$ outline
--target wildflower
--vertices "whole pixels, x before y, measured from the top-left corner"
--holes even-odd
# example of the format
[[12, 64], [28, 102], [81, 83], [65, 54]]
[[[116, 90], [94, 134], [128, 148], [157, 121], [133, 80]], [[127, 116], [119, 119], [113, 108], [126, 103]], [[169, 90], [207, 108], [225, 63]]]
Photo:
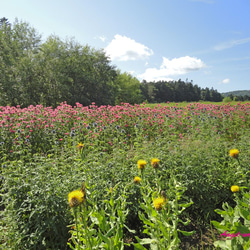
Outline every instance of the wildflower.
[[80, 143], [79, 144], [78, 142], [77, 147], [80, 151], [84, 146], [84, 144]]
[[153, 158], [151, 161], [151, 166], [152, 164], [153, 168], [158, 168], [159, 166], [159, 162], [160, 160], [156, 158]]
[[70, 207], [75, 207], [83, 203], [84, 201], [85, 196], [85, 192], [82, 190], [75, 190], [68, 194], [68, 199]]
[[166, 203], [166, 199], [162, 198], [157, 198], [153, 200], [153, 204], [156, 210], [158, 211], [162, 209], [162, 208]]
[[234, 185], [232, 186], [231, 187], [231, 191], [234, 192], [232, 193], [239, 192], [239, 188], [240, 190], [239, 186], [235, 185]]
[[237, 149], [232, 149], [229, 151], [229, 155], [233, 158], [238, 158], [239, 152], [239, 150]]
[[137, 165], [138, 163], [138, 169], [144, 169], [146, 164], [148, 163], [144, 160], [138, 160]]
[[141, 182], [141, 178], [137, 176], [134, 178], [134, 183], [139, 184]]

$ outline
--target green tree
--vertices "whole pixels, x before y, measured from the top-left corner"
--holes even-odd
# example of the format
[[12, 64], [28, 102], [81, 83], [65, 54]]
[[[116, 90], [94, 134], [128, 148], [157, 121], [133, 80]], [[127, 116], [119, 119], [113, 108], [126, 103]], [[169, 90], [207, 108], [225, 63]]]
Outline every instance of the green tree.
[[144, 80], [143, 80], [140, 87], [141, 88], [141, 92], [143, 97], [143, 100], [148, 102], [150, 103], [154, 103], [155, 101], [156, 88], [155, 87], [155, 82], [148, 82]]
[[25, 98], [23, 95], [25, 89], [23, 85], [28, 80], [26, 79], [31, 77], [24, 74], [24, 67], [29, 72], [33, 72], [29, 67], [33, 67], [31, 62], [32, 60], [32, 55], [37, 52], [40, 42], [40, 37], [34, 29], [24, 22], [20, 22], [16, 19], [13, 25], [9, 24], [6, 18], [2, 18], [0, 28], [0, 65], [1, 63], [0, 72], [0, 95], [1, 105], [15, 105], [19, 104], [24, 105]]
[[117, 74], [115, 67], [110, 64], [110, 60], [106, 55], [103, 50], [97, 50], [93, 49], [88, 46], [83, 46], [72, 39], [67, 41], [63, 41], [59, 38], [55, 36], [51, 36], [43, 43], [41, 43], [41, 37], [37, 34], [36, 30], [30, 27], [27, 23], [16, 20], [14, 24], [10, 25], [6, 18], [1, 18], [0, 23], [0, 105], [17, 105], [26, 106], [41, 103], [47, 106], [51, 106], [55, 107], [59, 102], [66, 101], [73, 106], [77, 101], [87, 106], [92, 102], [96, 102], [96, 104], [114, 104], [117, 87], [115, 81]]
[[0, 26], [5, 25], [10, 25], [10, 24], [7, 18], [3, 17], [4, 18], [0, 18]]
[[88, 46], [83, 46], [76, 42], [72, 39], [64, 42], [59, 38], [55, 36], [51, 36], [41, 45], [40, 52], [36, 58], [38, 67], [37, 71], [39, 76], [38, 82], [42, 89], [41, 101], [47, 105], [51, 105], [54, 107], [58, 102], [67, 101], [68, 104], [73, 105], [78, 102], [84, 105], [88, 105], [94, 102], [99, 105], [104, 104], [114, 104], [115, 100], [115, 93], [116, 87], [114, 82], [116, 77], [116, 71], [114, 66], [110, 65], [110, 61], [102, 50], [96, 50], [92, 49]]
[[115, 82], [116, 83], [118, 88], [116, 94], [116, 104], [120, 104], [121, 102], [133, 104], [142, 102], [142, 97], [139, 80], [134, 77], [130, 74], [126, 72], [125, 73], [121, 73], [118, 69], [117, 74], [118, 72]]

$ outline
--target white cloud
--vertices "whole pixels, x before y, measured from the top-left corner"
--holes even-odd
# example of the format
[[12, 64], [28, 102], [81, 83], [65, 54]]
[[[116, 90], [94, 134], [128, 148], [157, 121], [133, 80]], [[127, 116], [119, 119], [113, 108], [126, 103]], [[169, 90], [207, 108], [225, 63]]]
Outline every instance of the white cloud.
[[167, 58], [163, 57], [163, 61], [159, 69], [155, 68], [149, 68], [142, 74], [138, 75], [139, 78], [149, 81], [168, 80], [174, 80], [169, 76], [176, 76], [185, 74], [191, 71], [199, 70], [205, 67], [205, 64], [201, 60], [194, 57], [186, 56], [185, 57], [175, 58], [171, 60]]
[[225, 79], [221, 81], [223, 82], [220, 83], [224, 84], [228, 84], [230, 81], [230, 79], [228, 78]]
[[233, 47], [239, 45], [243, 44], [248, 43], [250, 42], [250, 37], [246, 38], [237, 40], [233, 40], [223, 43], [219, 44], [214, 47], [215, 50], [219, 51]]
[[139, 43], [132, 39], [125, 36], [122, 36], [117, 34], [107, 47], [105, 49], [107, 55], [110, 56], [111, 60], [124, 61], [134, 60], [145, 59], [150, 56], [153, 55], [153, 51], [144, 45]]
[[99, 36], [98, 38], [103, 42], [107, 41], [106, 40], [106, 37], [104, 36]]

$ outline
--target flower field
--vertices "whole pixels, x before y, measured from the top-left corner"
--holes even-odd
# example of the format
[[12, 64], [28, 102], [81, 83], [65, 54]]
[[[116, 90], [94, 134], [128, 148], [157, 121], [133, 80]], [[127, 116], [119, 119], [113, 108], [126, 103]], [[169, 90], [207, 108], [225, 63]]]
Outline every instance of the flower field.
[[194, 249], [198, 249], [192, 240], [195, 236], [202, 240], [200, 229], [212, 228], [215, 233], [208, 242], [203, 242], [212, 249], [247, 249], [250, 245], [249, 237], [219, 237], [226, 231], [231, 234], [240, 233], [250, 234], [249, 225], [250, 221], [249, 180], [250, 103], [226, 104], [214, 104], [190, 103], [184, 106], [179, 103], [149, 107], [145, 104], [132, 106], [126, 103], [115, 106], [96, 106], [94, 102], [89, 106], [85, 107], [78, 103], [73, 107], [62, 102], [56, 109], [39, 105], [26, 108], [4, 106], [0, 108], [1, 209], [0, 242], [2, 249]]

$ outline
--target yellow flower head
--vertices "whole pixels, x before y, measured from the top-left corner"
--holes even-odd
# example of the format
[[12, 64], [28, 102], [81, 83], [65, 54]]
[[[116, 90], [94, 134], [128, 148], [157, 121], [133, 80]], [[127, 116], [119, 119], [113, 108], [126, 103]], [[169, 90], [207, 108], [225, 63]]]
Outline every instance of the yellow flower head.
[[162, 209], [162, 208], [166, 203], [166, 199], [162, 198], [157, 198], [153, 200], [153, 204], [156, 210], [158, 211]]
[[138, 169], [144, 169], [146, 164], [148, 163], [144, 160], [138, 160], [137, 165], [138, 163]]
[[159, 166], [159, 162], [160, 160], [156, 158], [153, 158], [151, 161], [151, 166], [152, 164], [153, 168], [158, 168]]
[[231, 185], [231, 190], [233, 193], [238, 192], [239, 192], [240, 188], [238, 187], [240, 186], [234, 185], [232, 187]]
[[141, 178], [137, 176], [134, 178], [134, 183], [139, 184], [141, 182]]
[[68, 200], [70, 207], [75, 207], [79, 205], [84, 202], [85, 195], [84, 191], [80, 190], [76, 190], [71, 192], [68, 194]]
[[239, 150], [237, 149], [232, 149], [229, 151], [229, 155], [234, 158], [238, 158], [239, 152]]
[[80, 143], [79, 144], [78, 142], [77, 147], [80, 151], [84, 146], [84, 144]]

